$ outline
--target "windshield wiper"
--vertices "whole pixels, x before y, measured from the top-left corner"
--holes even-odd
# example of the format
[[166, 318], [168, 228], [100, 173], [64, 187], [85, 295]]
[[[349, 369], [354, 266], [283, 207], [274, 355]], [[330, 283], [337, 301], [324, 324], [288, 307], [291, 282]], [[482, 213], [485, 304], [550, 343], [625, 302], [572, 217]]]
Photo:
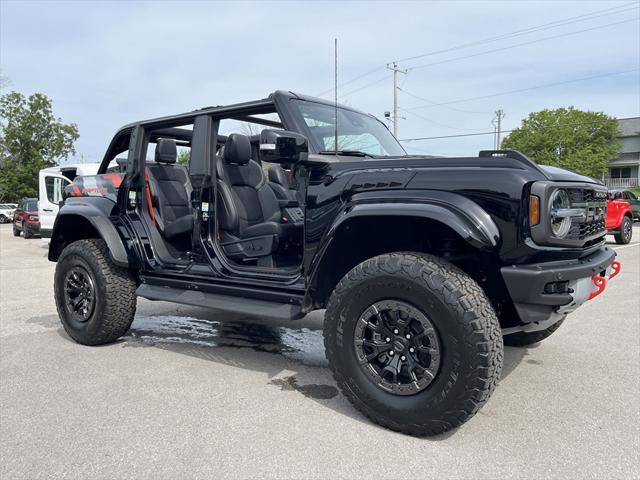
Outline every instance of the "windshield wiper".
[[374, 158], [374, 156], [368, 153], [356, 150], [337, 150], [339, 151], [331, 150], [319, 151], [319, 155], [337, 155], [350, 156], [369, 157]]

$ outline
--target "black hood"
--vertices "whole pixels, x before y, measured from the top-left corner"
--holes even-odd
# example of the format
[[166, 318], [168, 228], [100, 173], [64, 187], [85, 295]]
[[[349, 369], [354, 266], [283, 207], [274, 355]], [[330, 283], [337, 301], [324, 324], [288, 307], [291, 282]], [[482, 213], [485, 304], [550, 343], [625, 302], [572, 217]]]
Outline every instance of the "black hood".
[[592, 183], [602, 184], [603, 183], [591, 177], [590, 177], [568, 170], [557, 167], [545, 165], [539, 165], [549, 179], [555, 181], [583, 182]]

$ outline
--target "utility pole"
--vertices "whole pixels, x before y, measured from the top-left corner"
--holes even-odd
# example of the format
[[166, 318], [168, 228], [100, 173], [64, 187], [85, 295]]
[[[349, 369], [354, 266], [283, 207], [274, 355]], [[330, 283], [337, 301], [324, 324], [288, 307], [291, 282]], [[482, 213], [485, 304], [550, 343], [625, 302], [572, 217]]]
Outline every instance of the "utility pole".
[[501, 140], [501, 127], [502, 121], [507, 115], [500, 109], [495, 112], [495, 118], [491, 121], [494, 126], [494, 150], [500, 150]]
[[387, 69], [393, 70], [393, 114], [392, 118], [393, 128], [393, 134], [397, 139], [398, 133], [398, 106], [397, 93], [398, 89], [397, 78], [397, 74], [400, 73], [406, 74], [408, 70], [400, 70], [398, 67], [396, 62], [392, 62], [391, 66], [387, 65]]

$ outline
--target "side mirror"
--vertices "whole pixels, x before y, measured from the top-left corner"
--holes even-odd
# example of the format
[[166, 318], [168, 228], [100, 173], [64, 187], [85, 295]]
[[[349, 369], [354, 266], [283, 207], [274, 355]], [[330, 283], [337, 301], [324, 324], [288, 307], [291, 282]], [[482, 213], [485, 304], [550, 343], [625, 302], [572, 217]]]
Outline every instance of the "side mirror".
[[288, 131], [266, 129], [261, 132], [260, 139], [260, 160], [265, 162], [274, 163], [289, 163], [294, 164], [308, 159], [308, 142], [306, 137], [297, 133]]

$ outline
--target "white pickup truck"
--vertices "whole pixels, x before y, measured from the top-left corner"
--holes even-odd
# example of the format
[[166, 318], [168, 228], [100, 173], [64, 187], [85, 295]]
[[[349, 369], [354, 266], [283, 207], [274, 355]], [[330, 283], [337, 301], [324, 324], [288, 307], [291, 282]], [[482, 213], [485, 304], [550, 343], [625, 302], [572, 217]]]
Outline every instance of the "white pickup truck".
[[[38, 212], [40, 224], [40, 230], [41, 238], [50, 238], [56, 217], [63, 199], [63, 192], [65, 187], [73, 182], [77, 176], [82, 176], [95, 175], [101, 163], [85, 163], [83, 164], [68, 164], [51, 167], [40, 170], [39, 175], [39, 181]], [[121, 159], [116, 159], [109, 164], [109, 171], [120, 171], [125, 160]]]
[[70, 184], [77, 176], [90, 175], [95, 175], [99, 167], [100, 163], [88, 163], [84, 164], [73, 164], [56, 166], [43, 169], [39, 171], [39, 193], [38, 212], [40, 224], [40, 233], [42, 238], [50, 238], [54, 223], [61, 203], [63, 199], [63, 192], [65, 187]]

